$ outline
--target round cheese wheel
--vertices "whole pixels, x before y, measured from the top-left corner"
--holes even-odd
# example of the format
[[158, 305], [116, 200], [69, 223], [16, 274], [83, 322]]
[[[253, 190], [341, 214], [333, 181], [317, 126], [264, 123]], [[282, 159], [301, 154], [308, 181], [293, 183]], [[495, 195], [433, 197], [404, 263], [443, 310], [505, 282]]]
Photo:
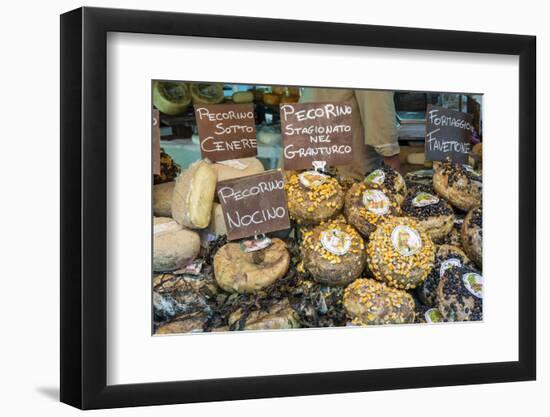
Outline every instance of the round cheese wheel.
[[312, 276], [315, 281], [327, 285], [347, 285], [361, 275], [366, 264], [366, 258], [365, 245], [363, 239], [355, 229], [344, 221], [343, 216], [336, 219], [319, 225], [312, 230], [304, 232], [301, 248], [303, 256], [303, 266]]
[[416, 288], [416, 293], [421, 302], [425, 305], [430, 307], [436, 305], [436, 292], [441, 277], [448, 267], [455, 266], [470, 265], [470, 260], [460, 248], [452, 245], [444, 244], [437, 247], [435, 258], [434, 266], [428, 275], [424, 283]]
[[433, 241], [440, 241], [448, 235], [452, 231], [455, 218], [454, 212], [449, 203], [442, 198], [438, 197], [434, 190], [429, 186], [418, 185], [411, 188], [402, 204], [403, 214], [417, 220], [426, 231]]
[[324, 174], [313, 171], [306, 171], [299, 174], [290, 175], [285, 186], [287, 197], [290, 217], [299, 223], [309, 225], [316, 224], [329, 219], [340, 213], [344, 202], [344, 191], [336, 179]]
[[212, 169], [214, 170], [218, 182], [231, 179], [239, 178], [264, 172], [264, 166], [257, 158], [253, 157], [245, 158], [222, 161], [212, 164]]
[[357, 279], [345, 288], [343, 300], [344, 306], [348, 315], [352, 320], [352, 324], [357, 325], [405, 324], [414, 322], [415, 316], [415, 304], [413, 299], [410, 294], [405, 291], [390, 287], [385, 284], [372, 279]]
[[194, 229], [201, 229], [209, 226], [217, 179], [216, 174], [210, 163], [200, 160], [191, 165], [183, 174], [178, 177], [174, 188], [171, 208], [172, 216], [177, 222], [183, 226]]
[[444, 318], [448, 321], [477, 321], [482, 320], [483, 288], [483, 278], [480, 273], [473, 269], [468, 267], [452, 266], [445, 271], [438, 285], [437, 292], [437, 304], [440, 311]]
[[481, 205], [472, 209], [465, 218], [461, 230], [461, 236], [463, 247], [468, 256], [470, 257], [479, 268], [482, 268], [482, 210]]
[[387, 285], [402, 289], [412, 289], [423, 283], [433, 266], [435, 253], [435, 248], [433, 242], [422, 227], [416, 220], [406, 217], [394, 217], [382, 222], [371, 235], [367, 250], [368, 258], [368, 265], [375, 278], [386, 283]]
[[246, 317], [242, 317], [243, 311], [239, 309], [232, 313], [228, 319], [229, 328], [232, 330], [263, 330], [286, 329], [296, 328], [300, 327], [299, 318], [297, 314], [290, 305], [286, 298], [262, 310], [256, 310], [249, 313]]
[[220, 103], [224, 101], [224, 97], [223, 84], [195, 83], [191, 85], [190, 89], [194, 104], [215, 104]]
[[185, 229], [171, 218], [161, 217], [155, 217], [154, 222], [153, 251], [153, 270], [156, 272], [166, 272], [175, 270], [182, 267], [198, 255], [200, 248], [200, 237], [196, 232]]
[[227, 230], [223, 214], [222, 206], [218, 203], [214, 203], [212, 207], [212, 211], [210, 223], [208, 227], [208, 231], [217, 236], [227, 234]]
[[173, 192], [175, 185], [175, 181], [172, 181], [164, 183], [153, 185], [153, 212], [155, 216], [162, 217], [171, 217], [171, 212], [172, 198]]
[[270, 246], [260, 250], [252, 252], [245, 252], [241, 247], [240, 243], [228, 243], [220, 248], [214, 256], [213, 263], [215, 278], [219, 286], [226, 291], [230, 292], [247, 293], [252, 293], [260, 290], [272, 284], [276, 281], [284, 276], [288, 270], [290, 263], [290, 256], [285, 244], [282, 240], [274, 238]]
[[254, 99], [254, 93], [251, 91], [240, 91], [233, 93], [233, 94], [232, 98], [233, 102], [237, 104], [252, 103]]
[[159, 111], [165, 114], [174, 116], [184, 113], [191, 101], [191, 97], [189, 87], [184, 82], [171, 82], [155, 81], [153, 84], [153, 104]]
[[463, 211], [468, 211], [480, 204], [482, 191], [482, 176], [468, 166], [457, 164], [434, 162], [433, 187], [437, 194], [449, 201], [453, 206]]

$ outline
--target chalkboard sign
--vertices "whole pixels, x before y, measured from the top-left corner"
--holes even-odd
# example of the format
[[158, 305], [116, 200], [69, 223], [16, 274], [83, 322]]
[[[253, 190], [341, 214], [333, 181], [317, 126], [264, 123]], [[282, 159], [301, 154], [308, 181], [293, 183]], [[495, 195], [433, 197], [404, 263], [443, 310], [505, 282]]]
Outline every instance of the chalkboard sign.
[[257, 156], [257, 147], [254, 110], [252, 104], [226, 104], [204, 105], [194, 105], [196, 120], [200, 142], [201, 156], [212, 161], [219, 161]]
[[307, 103], [285, 104], [280, 106], [280, 115], [284, 152], [284, 169], [305, 169], [312, 168], [313, 161], [325, 161], [327, 166], [345, 165], [351, 163], [353, 158], [352, 137], [352, 107], [350, 102], [337, 102], [333, 103]]
[[227, 230], [227, 239], [233, 240], [257, 235], [274, 231], [288, 229], [290, 226], [284, 181], [281, 170], [272, 170], [259, 174], [220, 182], [217, 187], [217, 192], [222, 208], [225, 223]]
[[471, 114], [450, 110], [443, 107], [428, 105], [426, 117], [425, 152], [427, 160], [436, 161], [444, 161], [448, 159], [456, 163], [464, 164], [468, 162], [468, 155], [471, 149], [470, 140], [471, 134], [473, 127], [472, 123], [473, 117]]
[[152, 128], [152, 136], [153, 174], [160, 175], [161, 168], [160, 159], [160, 117], [158, 109], [153, 109]]

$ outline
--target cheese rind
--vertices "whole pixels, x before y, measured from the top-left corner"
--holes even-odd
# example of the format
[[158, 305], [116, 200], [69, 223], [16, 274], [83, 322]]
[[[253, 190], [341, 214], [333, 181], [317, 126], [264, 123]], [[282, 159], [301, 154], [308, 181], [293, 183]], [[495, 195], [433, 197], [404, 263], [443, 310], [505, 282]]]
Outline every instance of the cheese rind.
[[153, 212], [155, 216], [164, 217], [171, 217], [171, 212], [172, 198], [173, 192], [175, 185], [175, 181], [172, 181], [164, 183], [153, 185]]
[[153, 249], [153, 270], [156, 272], [169, 272], [180, 268], [192, 260], [198, 255], [200, 248], [200, 239], [198, 233], [184, 228], [173, 221], [173, 219], [165, 217], [155, 217], [154, 222]]
[[216, 173], [209, 162], [199, 160], [191, 165], [184, 173], [177, 178], [173, 194], [171, 209], [173, 218], [181, 225], [193, 229], [199, 229], [206, 228], [210, 222], [211, 213], [216, 187]]
[[222, 206], [218, 203], [214, 203], [212, 209], [211, 218], [210, 223], [207, 230], [217, 236], [227, 234], [227, 230], [223, 214]]
[[211, 165], [216, 174], [218, 182], [231, 179], [239, 178], [264, 172], [264, 166], [257, 158], [253, 157], [245, 158], [219, 162]]

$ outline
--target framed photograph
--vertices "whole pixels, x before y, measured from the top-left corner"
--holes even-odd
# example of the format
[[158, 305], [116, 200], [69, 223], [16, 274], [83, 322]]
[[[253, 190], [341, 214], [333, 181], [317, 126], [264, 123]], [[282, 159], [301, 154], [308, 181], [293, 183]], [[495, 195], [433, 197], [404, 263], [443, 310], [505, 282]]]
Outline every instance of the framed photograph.
[[535, 37], [530, 36], [241, 17], [93, 8], [82, 8], [61, 15], [61, 401], [83, 409], [214, 401], [534, 380], [536, 376], [536, 242]]

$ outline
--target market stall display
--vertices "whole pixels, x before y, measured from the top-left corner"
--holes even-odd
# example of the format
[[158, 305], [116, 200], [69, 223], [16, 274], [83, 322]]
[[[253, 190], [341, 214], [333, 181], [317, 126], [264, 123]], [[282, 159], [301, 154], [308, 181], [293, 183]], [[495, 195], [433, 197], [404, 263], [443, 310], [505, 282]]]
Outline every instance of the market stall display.
[[392, 287], [373, 279], [368, 278], [366, 279], [358, 279], [346, 287], [343, 301], [346, 311], [352, 320], [352, 324], [361, 325], [400, 324], [413, 323], [415, 316], [415, 304], [412, 297], [408, 292]]
[[344, 192], [337, 180], [324, 173], [313, 171], [306, 171], [290, 175], [287, 180], [286, 187], [289, 211], [291, 218], [300, 224], [318, 224], [331, 218], [338, 214], [342, 209], [344, 201]]
[[[164, 86], [173, 96], [187, 92], [189, 104], [200, 104], [209, 129], [194, 127], [199, 149], [206, 139], [218, 153], [180, 155], [165, 141], [162, 145], [181, 162], [183, 169], [161, 149], [161, 174], [155, 176], [152, 193], [154, 219], [153, 288], [154, 334], [241, 331], [445, 322], [482, 319], [482, 205], [481, 143], [471, 150], [467, 142], [470, 133], [461, 132], [456, 150], [445, 148], [446, 136], [436, 129], [430, 147], [414, 155], [403, 151], [400, 171], [384, 164], [364, 174], [361, 169], [349, 170], [355, 150], [351, 109], [347, 102], [297, 103], [301, 92], [299, 88], [278, 86], [230, 88], [221, 84], [185, 83], [181, 86]], [[201, 118], [189, 108], [178, 119]], [[254, 143], [252, 157], [245, 145]], [[274, 162], [267, 148], [278, 154]], [[170, 120], [165, 112], [161, 121]]]
[[478, 206], [469, 211], [463, 222], [461, 230], [461, 238], [464, 250], [480, 269], [482, 266], [482, 207]]

